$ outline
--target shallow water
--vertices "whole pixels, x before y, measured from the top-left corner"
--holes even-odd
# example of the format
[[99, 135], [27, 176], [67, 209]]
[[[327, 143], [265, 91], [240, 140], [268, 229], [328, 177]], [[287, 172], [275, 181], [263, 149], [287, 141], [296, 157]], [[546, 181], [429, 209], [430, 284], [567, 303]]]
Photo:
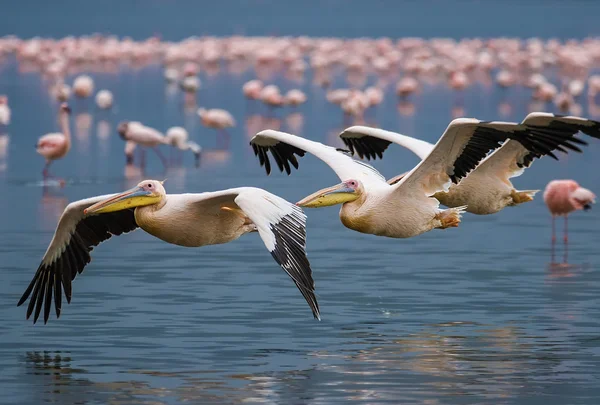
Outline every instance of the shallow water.
[[[570, 245], [566, 265], [561, 244], [553, 261], [550, 248], [550, 219], [540, 195], [532, 202], [488, 217], [466, 214], [460, 228], [433, 232], [404, 241], [359, 234], [342, 227], [335, 208], [308, 211], [308, 251], [314, 272], [323, 321], [314, 321], [301, 295], [269, 255], [256, 233], [226, 245], [189, 249], [168, 245], [140, 231], [115, 238], [94, 250], [93, 261], [75, 281], [72, 305], [63, 306], [62, 318], [33, 326], [16, 302], [30, 280], [50, 240], [60, 214], [69, 201], [125, 189], [144, 177], [164, 179], [170, 193], [207, 191], [244, 185], [262, 187], [292, 201], [339, 181], [324, 164], [309, 155], [301, 160], [300, 169], [289, 177], [277, 173], [266, 177], [247, 144], [257, 125], [275, 126], [332, 145], [343, 124], [340, 112], [325, 101], [323, 90], [311, 84], [310, 75], [299, 85], [277, 75], [272, 80], [286, 89], [299, 86], [308, 93], [309, 101], [292, 115], [280, 110], [266, 125], [262, 106], [246, 104], [239, 89], [254, 73], [232, 74], [223, 66], [211, 76], [203, 71], [198, 105], [228, 108], [238, 120], [229, 150], [217, 150], [217, 134], [201, 127], [195, 114], [184, 111], [180, 93], [166, 90], [158, 64], [136, 71], [123, 68], [116, 74], [95, 74], [97, 88], [111, 88], [117, 102], [112, 112], [97, 112], [91, 100], [73, 102], [75, 138], [72, 152], [51, 169], [66, 185], [41, 183], [42, 161], [32, 148], [38, 136], [56, 130], [56, 105], [37, 74], [20, 72], [13, 59], [0, 66], [0, 92], [9, 95], [14, 118], [3, 139], [7, 151], [0, 158], [0, 254], [4, 281], [0, 284], [0, 403], [161, 404], [190, 403], [426, 403], [591, 404], [600, 397], [600, 329], [598, 209], [570, 217]], [[187, 155], [182, 166], [164, 171], [159, 160], [149, 153], [146, 173], [124, 165], [123, 143], [114, 130], [122, 119], [139, 120], [163, 130], [174, 125], [186, 125], [192, 137], [207, 150], [198, 169]], [[414, 114], [399, 113], [396, 99], [388, 91], [384, 104], [366, 116], [369, 123], [435, 142], [451, 119], [455, 95], [442, 85], [429, 85], [413, 100]], [[560, 162], [542, 158], [513, 183], [521, 189], [543, 189], [552, 178], [573, 178], [598, 193], [600, 140], [591, 140], [584, 154], [561, 155]], [[528, 90], [517, 88], [502, 92], [480, 83], [464, 93], [464, 115], [487, 119], [520, 120], [528, 113]], [[399, 147], [390, 147], [384, 160], [374, 164], [387, 178], [410, 169], [418, 159]], [[581, 24], [574, 36], [589, 34]], [[591, 114], [584, 103], [582, 115]]]

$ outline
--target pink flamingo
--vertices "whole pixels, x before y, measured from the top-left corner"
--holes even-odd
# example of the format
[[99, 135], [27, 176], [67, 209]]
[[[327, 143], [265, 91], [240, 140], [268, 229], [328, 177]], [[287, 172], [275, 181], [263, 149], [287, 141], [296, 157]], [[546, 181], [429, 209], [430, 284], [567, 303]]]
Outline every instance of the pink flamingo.
[[284, 98], [284, 100], [285, 104], [296, 107], [306, 102], [307, 98], [305, 93], [300, 90], [296, 89], [292, 89], [287, 92]]
[[265, 104], [272, 110], [275, 108], [285, 106], [285, 100], [283, 96], [282, 96], [278, 87], [274, 85], [269, 85], [264, 87], [261, 91], [260, 96], [260, 100]]
[[243, 85], [242, 92], [246, 98], [252, 100], [256, 100], [260, 98], [260, 93], [264, 86], [262, 81], [254, 79], [256, 80], [251, 80], [247, 82]]
[[8, 97], [4, 95], [0, 95], [0, 124], [1, 126], [5, 126], [9, 125], [11, 116], [11, 111], [9, 106], [8, 105]]
[[[554, 258], [554, 245], [556, 240], [555, 225], [555, 218], [558, 216], [564, 216], [565, 220], [564, 225], [564, 244], [567, 245], [568, 241], [568, 214], [577, 210], [587, 210], [591, 209], [591, 205], [595, 202], [595, 196], [593, 192], [580, 186], [575, 180], [552, 180], [546, 187], [543, 198], [552, 216], [552, 255]], [[565, 252], [565, 262], [566, 260], [566, 250]]]
[[63, 158], [69, 151], [71, 146], [71, 135], [69, 125], [69, 116], [71, 111], [67, 104], [63, 103], [60, 107], [59, 114], [59, 122], [61, 127], [62, 133], [50, 133], [43, 136], [39, 139], [36, 145], [36, 151], [46, 159], [46, 163], [43, 172], [44, 177], [48, 177], [48, 169], [51, 163], [55, 160]]
[[398, 83], [396, 87], [396, 92], [399, 97], [404, 98], [408, 97], [411, 94], [417, 91], [419, 87], [419, 83], [415, 78], [411, 77], [403, 77]]
[[94, 83], [93, 79], [89, 76], [85, 75], [80, 75], [74, 80], [73, 87], [73, 91], [76, 96], [82, 98], [86, 98], [91, 96], [93, 92], [94, 88]]
[[364, 93], [367, 99], [368, 99], [369, 107], [375, 107], [382, 103], [384, 98], [384, 93], [381, 89], [377, 87], [372, 86], [365, 89]]
[[[151, 148], [157, 154], [166, 169], [167, 166], [167, 162], [165, 158], [158, 149], [157, 147], [162, 144], [170, 145], [170, 141], [159, 131], [153, 128], [144, 125], [137, 121], [125, 121], [120, 123], [119, 124], [117, 130], [121, 138], [127, 142], [125, 148], [126, 157], [128, 162], [132, 159], [132, 155], [135, 148], [131, 143], [142, 146]], [[144, 167], [145, 163], [145, 147], [142, 150], [142, 158], [141, 167]]]
[[234, 127], [236, 124], [235, 120], [229, 112], [223, 109], [211, 109], [199, 108], [197, 112], [203, 125], [210, 128], [216, 129], [223, 135], [222, 137], [224, 141], [222, 147], [228, 148], [230, 137], [226, 129], [227, 128]]

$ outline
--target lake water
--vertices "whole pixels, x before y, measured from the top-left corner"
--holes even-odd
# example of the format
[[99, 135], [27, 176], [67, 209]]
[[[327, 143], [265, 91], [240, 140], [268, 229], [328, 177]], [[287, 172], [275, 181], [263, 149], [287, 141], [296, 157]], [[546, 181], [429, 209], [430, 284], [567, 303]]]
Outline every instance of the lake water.
[[[293, 114], [281, 110], [266, 125], [262, 106], [247, 104], [239, 92], [243, 83], [255, 76], [251, 70], [235, 75], [224, 66], [214, 74], [203, 73], [198, 105], [228, 108], [238, 121], [228, 150], [217, 149], [216, 133], [201, 126], [197, 117], [183, 108], [181, 93], [166, 88], [159, 64], [135, 71], [124, 68], [113, 74], [95, 74], [96, 86], [113, 90], [117, 103], [111, 112], [98, 112], [91, 101], [72, 100], [75, 136], [72, 152], [52, 167], [53, 174], [68, 181], [65, 187], [41, 187], [42, 159], [33, 150], [37, 137], [56, 130], [56, 106], [37, 73], [20, 72], [12, 57], [0, 67], [0, 93], [8, 94], [14, 118], [2, 140], [7, 152], [0, 159], [0, 252], [3, 281], [0, 285], [0, 404], [64, 403], [95, 404], [258, 403], [288, 404], [391, 403], [451, 404], [492, 403], [519, 404], [593, 404], [600, 398], [600, 262], [599, 209], [570, 216], [570, 247], [565, 265], [561, 243], [553, 264], [550, 247], [550, 217], [539, 194], [533, 202], [489, 216], [465, 215], [460, 228], [428, 233], [412, 239], [398, 240], [360, 234], [342, 227], [337, 208], [308, 210], [308, 245], [323, 321], [315, 321], [301, 295], [272, 259], [256, 233], [229, 244], [193, 249], [170, 246], [140, 231], [115, 238], [93, 250], [93, 261], [76, 280], [71, 305], [64, 305], [61, 318], [33, 325], [16, 303], [32, 277], [51, 238], [59, 216], [69, 201], [124, 190], [144, 178], [169, 179], [165, 184], [169, 193], [209, 191], [245, 185], [261, 187], [292, 201], [339, 181], [332, 171], [314, 157], [306, 156], [292, 175], [265, 175], [247, 143], [258, 125], [274, 126], [327, 144], [340, 144], [335, 135], [344, 127], [339, 110], [325, 101], [323, 89], [312, 85], [310, 75], [300, 84], [275, 75], [271, 80], [285, 89], [301, 87], [310, 100]], [[207, 25], [196, 29], [188, 16], [181, 24], [156, 22], [170, 39], [197, 33], [228, 34], [233, 32], [249, 34], [368, 35], [368, 28], [355, 28], [356, 13], [342, 10], [327, 31], [321, 14], [305, 27], [283, 17], [272, 24], [265, 13], [272, 5], [280, 15], [283, 7], [260, 1], [258, 11], [246, 17], [237, 8], [227, 20], [228, 1], [209, 9], [187, 3], [187, 14], [173, 2], [151, 1], [139, 14], [160, 21], [161, 4], [171, 5], [164, 17], [195, 14]], [[101, 31], [143, 37], [154, 32], [140, 21], [124, 27], [127, 12], [139, 11], [140, 2], [112, 7], [67, 8], [70, 3], [48, 10], [49, 22], [37, 14], [20, 26], [14, 24], [28, 4], [21, 1], [0, 18], [2, 34], [57, 36]], [[115, 132], [117, 122], [136, 119], [162, 130], [182, 124], [206, 152], [198, 169], [187, 155], [182, 166], [164, 171], [159, 160], [149, 153], [146, 173], [124, 165], [123, 142]], [[393, 92], [387, 91], [385, 102], [366, 116], [369, 123], [435, 142], [451, 119], [455, 94], [443, 86], [429, 85], [413, 99], [414, 114], [399, 111]], [[543, 189], [552, 178], [573, 178], [598, 193], [600, 140], [591, 140], [584, 153], [539, 160], [513, 183], [520, 189]], [[598, 32], [596, 2], [550, 2], [544, 24], [524, 26], [521, 11], [506, 34], [581, 37]], [[516, 88], [503, 92], [479, 83], [464, 92], [464, 115], [485, 119], [521, 120], [528, 111], [529, 90]], [[369, 2], [374, 21], [381, 17], [384, 25], [371, 24], [374, 35], [439, 35], [451, 30], [434, 11], [430, 28], [411, 24], [395, 32], [382, 2]], [[409, 169], [419, 160], [401, 147], [390, 147], [384, 160], [374, 164], [387, 178]], [[474, 11], [461, 1], [456, 10], [470, 9], [475, 17], [472, 28], [460, 27], [455, 35], [499, 35], [500, 22], [482, 20], [500, 7]], [[217, 26], [215, 18], [226, 19], [226, 26]], [[398, 7], [399, 20], [410, 20]], [[412, 13], [428, 10], [411, 5]], [[339, 2], [325, 3], [336, 11]], [[591, 116], [584, 102], [582, 115]]]

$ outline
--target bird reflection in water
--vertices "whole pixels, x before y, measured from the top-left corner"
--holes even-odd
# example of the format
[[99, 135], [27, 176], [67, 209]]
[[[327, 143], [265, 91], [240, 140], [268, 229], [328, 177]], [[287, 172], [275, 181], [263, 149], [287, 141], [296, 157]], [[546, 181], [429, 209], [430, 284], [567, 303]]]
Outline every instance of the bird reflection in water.
[[398, 113], [402, 116], [406, 117], [413, 116], [415, 113], [415, 106], [413, 102], [406, 100], [401, 100], [398, 102], [397, 109]]
[[40, 200], [39, 209], [41, 219], [40, 220], [44, 227], [44, 229], [51, 230], [55, 228], [59, 219], [69, 202], [67, 197], [62, 194], [59, 190], [65, 185], [65, 181], [61, 179], [45, 179], [42, 188], [42, 196]]
[[111, 125], [109, 121], [102, 119], [96, 123], [96, 135], [98, 143], [100, 155], [104, 157], [108, 156], [110, 139], [111, 129]]
[[75, 132], [79, 147], [80, 150], [87, 151], [90, 145], [90, 132], [93, 119], [91, 114], [86, 112], [81, 112], [76, 115], [75, 120]]
[[[125, 371], [119, 381], [99, 382], [92, 381], [88, 370], [74, 367], [70, 353], [60, 352], [27, 352], [24, 361], [28, 385], [34, 397], [33, 403], [51, 403], [74, 404], [100, 403], [126, 405], [165, 404], [175, 401], [201, 404], [206, 403], [233, 403], [250, 402], [310, 404], [314, 402], [314, 385], [319, 384], [319, 380], [313, 376], [315, 369], [286, 371], [260, 374], [244, 374], [228, 376], [232, 384], [227, 384], [216, 372], [208, 370], [178, 371], [169, 372], [148, 370]], [[132, 376], [129, 381], [122, 378], [128, 374]], [[168, 386], [156, 386], [165, 380]]]
[[10, 138], [8, 134], [0, 132], [0, 174], [6, 171], [8, 167], [8, 150], [10, 142]]
[[[397, 401], [399, 391], [406, 398], [414, 398], [447, 396], [480, 395], [488, 399], [517, 397], [522, 394], [518, 391], [526, 382], [529, 367], [547, 371], [545, 375], [540, 375], [540, 379], [551, 377], [558, 362], [552, 356], [535, 349], [535, 337], [527, 336], [521, 327], [509, 325], [487, 329], [485, 325], [468, 322], [448, 322], [428, 326], [425, 330], [401, 337], [384, 336], [361, 328], [350, 332], [358, 340], [353, 344], [363, 348], [340, 352], [318, 352], [314, 355], [321, 360], [321, 376], [325, 370], [338, 376], [328, 378], [335, 381], [339, 390], [356, 400]], [[415, 384], [416, 375], [428, 376], [426, 384]], [[365, 341], [378, 342], [364, 348]], [[376, 389], [366, 381], [377, 381]]]
[[[303, 130], [304, 122], [304, 115], [299, 112], [293, 112], [285, 117], [285, 123], [288, 130], [293, 133], [297, 135], [301, 135]], [[267, 128], [262, 128], [265, 129]]]

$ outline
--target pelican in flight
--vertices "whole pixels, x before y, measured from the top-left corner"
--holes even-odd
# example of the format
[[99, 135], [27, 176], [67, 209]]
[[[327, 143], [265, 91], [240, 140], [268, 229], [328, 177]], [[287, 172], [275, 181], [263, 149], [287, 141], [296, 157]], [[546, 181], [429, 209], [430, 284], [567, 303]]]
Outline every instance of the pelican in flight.
[[509, 137], [519, 139], [535, 151], [546, 149], [533, 141], [522, 127], [515, 123], [493, 122], [484, 122], [474, 119], [463, 118], [452, 121], [429, 155], [396, 184], [388, 184], [383, 176], [371, 166], [356, 160], [341, 150], [289, 134], [272, 130], [264, 130], [255, 135], [250, 142], [262, 166], [270, 173], [271, 166], [267, 151], [271, 153], [281, 171], [291, 172], [290, 164], [298, 169], [297, 155], [301, 157], [308, 151], [331, 167], [341, 180], [341, 184], [321, 190], [296, 203], [302, 207], [317, 207], [341, 204], [340, 219], [345, 226], [359, 232], [398, 238], [412, 237], [436, 228], [458, 227], [464, 206], [441, 210], [437, 199], [432, 196], [438, 192], [447, 190], [451, 183], [457, 183], [478, 165], [489, 151], [496, 148]]
[[[490, 154], [466, 177], [458, 184], [452, 185], [449, 190], [436, 192], [433, 196], [444, 205], [451, 207], [467, 206], [466, 212], [483, 215], [496, 213], [508, 206], [513, 206], [530, 201], [539, 190], [516, 190], [509, 178], [520, 176], [526, 168], [530, 166], [535, 159], [547, 155], [557, 159], [552, 151], [559, 150], [566, 153], [568, 149], [578, 152], [582, 151], [577, 145], [586, 145], [586, 142], [573, 136], [580, 131], [595, 138], [600, 138], [600, 123], [595, 121], [573, 116], [558, 116], [548, 113], [535, 112], [528, 115], [520, 124], [524, 128], [546, 147], [546, 151], [530, 151], [519, 142], [509, 139], [499, 148]], [[343, 131], [340, 136], [351, 152], [367, 159], [382, 158], [384, 152], [391, 143], [396, 143], [410, 150], [424, 161], [433, 151], [436, 146], [424, 141], [385, 130], [361, 126], [353, 126]], [[401, 180], [405, 173], [389, 179], [388, 183], [393, 184]]]
[[320, 311], [314, 292], [314, 284], [310, 264], [306, 256], [305, 245], [306, 235], [305, 231], [306, 217], [299, 207], [262, 189], [247, 187], [195, 194], [166, 194], [162, 182], [154, 180], [144, 180], [135, 187], [120, 194], [104, 195], [73, 202], [67, 206], [60, 219], [53, 238], [31, 282], [18, 303], [19, 307], [31, 296], [27, 311], [27, 319], [35, 310], [34, 324], [44, 306], [44, 324], [48, 320], [51, 309], [53, 294], [56, 317], [60, 317], [63, 291], [69, 304], [71, 300], [72, 290], [71, 282], [91, 260], [90, 253], [93, 247], [115, 235], [120, 235], [141, 228], [150, 234], [168, 243], [188, 247], [197, 247], [230, 242], [247, 233], [256, 231], [275, 260], [292, 279], [308, 303], [315, 318], [320, 319]]

